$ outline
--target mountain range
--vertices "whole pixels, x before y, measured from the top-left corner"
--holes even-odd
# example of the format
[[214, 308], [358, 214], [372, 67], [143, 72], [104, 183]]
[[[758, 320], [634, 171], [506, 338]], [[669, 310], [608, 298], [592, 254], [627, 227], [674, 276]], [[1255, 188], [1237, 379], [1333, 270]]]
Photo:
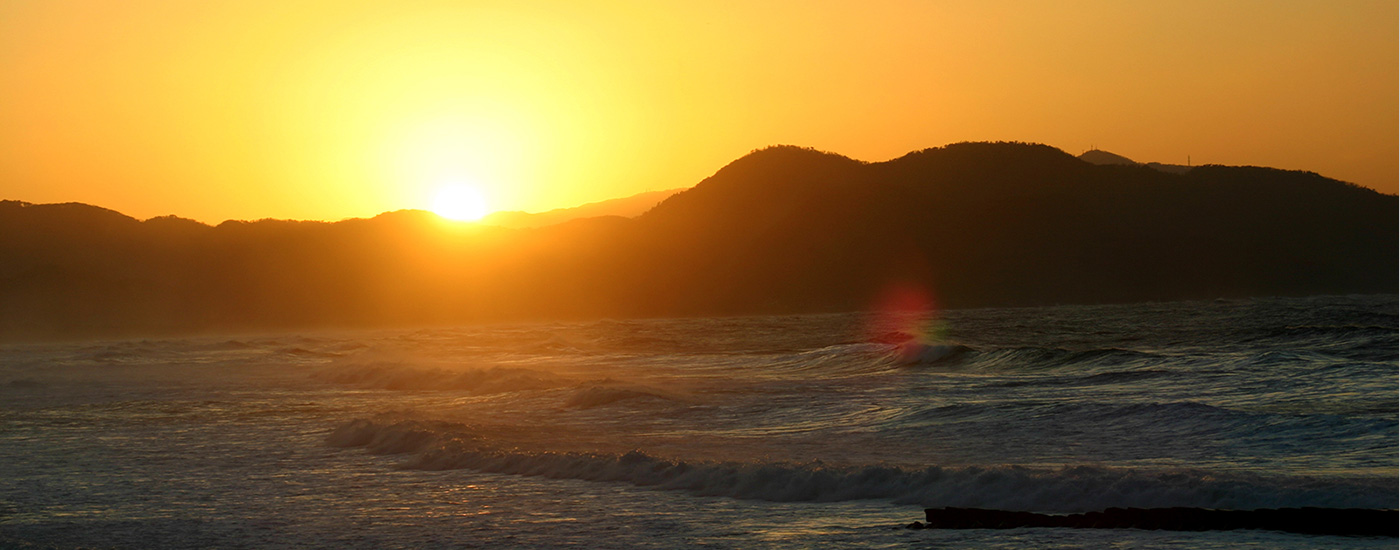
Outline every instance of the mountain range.
[[1095, 164], [1043, 144], [960, 142], [873, 164], [799, 146], [772, 146], [739, 158], [691, 188], [674, 193], [637, 217], [601, 216], [523, 228], [448, 222], [428, 212], [408, 210], [332, 223], [282, 220], [230, 221], [213, 226], [174, 217], [137, 220], [113, 211], [83, 204], [0, 203], [0, 337], [13, 340], [187, 332], [432, 324], [552, 318], [720, 315], [870, 310], [894, 295], [918, 295], [924, 307], [952, 308], [1224, 298], [1335, 293], [1395, 293], [1397, 285], [1397, 197], [1307, 172], [1209, 165], [1174, 173], [1134, 163]]

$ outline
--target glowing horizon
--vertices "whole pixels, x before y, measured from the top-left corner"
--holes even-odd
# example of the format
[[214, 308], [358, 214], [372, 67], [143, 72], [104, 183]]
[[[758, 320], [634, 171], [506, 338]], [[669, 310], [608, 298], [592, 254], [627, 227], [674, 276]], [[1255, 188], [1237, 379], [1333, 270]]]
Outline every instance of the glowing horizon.
[[1095, 146], [1143, 162], [1250, 165], [1306, 170], [1394, 194], [1400, 166], [1400, 55], [1395, 2], [1179, 2], [1149, 5], [1104, 1], [1070, 3], [889, 1], [872, 4], [765, 2], [724, 6], [615, 2], [580, 6], [565, 2], [346, 2], [196, 4], [151, 0], [117, 4], [95, 0], [60, 3], [21, 0], [0, 10], [0, 198], [35, 202], [87, 202], [143, 218], [171, 214], [213, 223], [228, 219], [343, 219], [402, 209], [435, 210], [432, 200], [447, 177], [472, 180], [493, 210], [543, 211], [663, 189], [688, 187], [753, 149], [778, 144], [809, 146], [872, 162], [963, 140], [1041, 142], [1076, 154]]

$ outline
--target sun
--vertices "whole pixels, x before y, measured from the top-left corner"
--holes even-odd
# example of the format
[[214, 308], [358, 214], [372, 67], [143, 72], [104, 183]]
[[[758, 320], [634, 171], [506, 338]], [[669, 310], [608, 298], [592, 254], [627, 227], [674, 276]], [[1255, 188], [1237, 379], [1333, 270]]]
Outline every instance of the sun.
[[488, 213], [488, 207], [482, 195], [475, 187], [461, 183], [449, 183], [440, 187], [433, 200], [431, 210], [442, 217], [459, 221], [474, 221], [480, 219]]

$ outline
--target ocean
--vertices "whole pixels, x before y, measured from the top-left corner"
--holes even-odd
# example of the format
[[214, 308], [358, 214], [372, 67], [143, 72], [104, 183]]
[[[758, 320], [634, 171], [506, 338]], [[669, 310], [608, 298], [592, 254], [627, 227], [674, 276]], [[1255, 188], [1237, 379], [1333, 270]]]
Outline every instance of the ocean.
[[1396, 296], [1331, 296], [1114, 305], [749, 317], [588, 321], [5, 345], [0, 348], [0, 548], [1083, 548], [1395, 548], [1395, 538], [1319, 536], [1265, 531], [1172, 532], [1125, 529], [909, 530], [926, 507], [956, 506], [1066, 514], [1122, 507], [1274, 508], [1279, 507], [1397, 508], [1398, 429]]

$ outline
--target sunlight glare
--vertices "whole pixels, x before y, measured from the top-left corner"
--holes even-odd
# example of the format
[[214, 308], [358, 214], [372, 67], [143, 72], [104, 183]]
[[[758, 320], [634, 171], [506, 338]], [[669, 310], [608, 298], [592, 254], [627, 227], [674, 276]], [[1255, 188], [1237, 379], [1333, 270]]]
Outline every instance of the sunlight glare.
[[480, 219], [488, 213], [487, 205], [482, 195], [475, 187], [461, 183], [453, 182], [442, 186], [438, 191], [433, 201], [431, 210], [442, 217], [459, 221], [474, 221]]

